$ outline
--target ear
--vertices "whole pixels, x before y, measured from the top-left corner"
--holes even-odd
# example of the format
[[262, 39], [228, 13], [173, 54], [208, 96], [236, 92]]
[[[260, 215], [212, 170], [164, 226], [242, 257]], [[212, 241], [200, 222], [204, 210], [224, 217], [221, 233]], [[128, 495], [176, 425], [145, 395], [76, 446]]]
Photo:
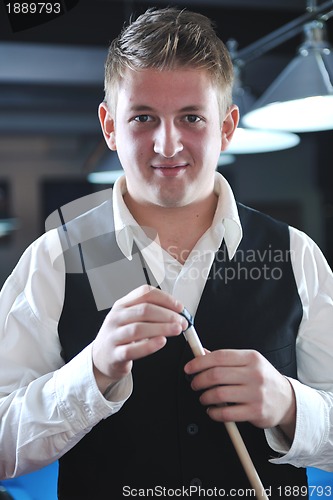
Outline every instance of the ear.
[[109, 148], [114, 151], [117, 149], [116, 144], [115, 127], [114, 120], [111, 116], [108, 110], [106, 102], [102, 102], [99, 106], [98, 110], [98, 114], [101, 126], [105, 140]]
[[233, 104], [228, 110], [223, 122], [222, 127], [222, 131], [221, 129], [222, 134], [221, 151], [225, 151], [227, 149], [239, 122], [239, 110], [237, 106]]

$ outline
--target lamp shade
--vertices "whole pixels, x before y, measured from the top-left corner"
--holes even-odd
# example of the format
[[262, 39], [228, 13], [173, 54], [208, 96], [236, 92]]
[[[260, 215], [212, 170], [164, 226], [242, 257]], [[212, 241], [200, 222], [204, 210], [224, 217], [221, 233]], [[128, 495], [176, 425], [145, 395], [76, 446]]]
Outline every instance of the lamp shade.
[[240, 70], [236, 64], [234, 68], [235, 78], [232, 97], [234, 103], [238, 106], [240, 114], [240, 122], [238, 127], [235, 132], [231, 142], [227, 149], [227, 153], [234, 154], [246, 154], [270, 152], [291, 148], [299, 144], [300, 140], [299, 136], [293, 133], [279, 130], [265, 130], [261, 128], [247, 128], [244, 124], [243, 116], [245, 116], [247, 111], [255, 104], [255, 98], [248, 87], [243, 86], [240, 76]]
[[324, 39], [324, 26], [322, 22], [315, 21], [305, 25], [304, 29], [306, 40], [300, 48], [297, 57], [293, 59], [253, 107], [243, 118], [243, 123], [249, 127], [258, 127], [273, 130], [282, 130], [296, 132], [303, 132], [333, 129], [333, 54], [329, 45]]
[[87, 179], [90, 183], [97, 184], [114, 184], [118, 177], [124, 174], [123, 170], [116, 152], [109, 149], [103, 140], [99, 143], [95, 152], [89, 160], [88, 163], [88, 171]]
[[292, 148], [300, 143], [300, 137], [296, 134], [289, 132], [258, 129], [254, 129], [238, 127], [235, 132], [232, 140], [226, 152], [232, 154], [244, 154], [263, 153], [270, 152]]

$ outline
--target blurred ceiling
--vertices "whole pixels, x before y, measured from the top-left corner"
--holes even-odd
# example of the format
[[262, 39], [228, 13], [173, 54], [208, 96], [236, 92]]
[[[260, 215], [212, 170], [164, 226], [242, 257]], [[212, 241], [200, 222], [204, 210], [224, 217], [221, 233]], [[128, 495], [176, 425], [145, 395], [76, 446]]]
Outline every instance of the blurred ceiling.
[[[131, 0], [79, 0], [76, 6], [63, 15], [44, 24], [14, 33], [6, 16], [5, 3], [0, 4], [0, 133], [2, 137], [11, 138], [29, 134], [47, 137], [49, 147], [44, 147], [41, 153], [46, 156], [56, 148], [49, 143], [63, 137], [75, 136], [75, 143], [84, 160], [102, 138], [96, 112], [98, 104], [103, 97], [103, 64], [109, 43], [119, 32], [132, 13], [136, 15], [153, 6], [163, 7], [170, 5], [189, 8], [203, 13], [215, 21], [218, 33], [224, 42], [235, 38], [240, 50], [304, 13], [309, 2], [305, 0], [185, 0], [170, 1], [155, 0], [151, 2]], [[303, 39], [299, 35], [245, 66], [242, 76], [245, 84], [249, 86], [255, 95], [260, 95], [295, 54], [297, 48]], [[331, 19], [327, 23], [329, 39], [333, 42], [333, 23]], [[0, 141], [0, 155], [4, 141]]]

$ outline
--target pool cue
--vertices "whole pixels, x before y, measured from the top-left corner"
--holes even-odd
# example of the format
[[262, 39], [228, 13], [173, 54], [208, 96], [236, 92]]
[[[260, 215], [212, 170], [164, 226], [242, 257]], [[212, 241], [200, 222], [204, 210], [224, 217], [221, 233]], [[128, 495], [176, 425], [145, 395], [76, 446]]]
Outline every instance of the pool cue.
[[[251, 485], [255, 491], [256, 497], [258, 499], [268, 500], [264, 487], [256, 470], [240, 433], [235, 422], [224, 422], [225, 427], [233, 444], [241, 463]], [[180, 314], [185, 317], [188, 322], [188, 328], [183, 333], [192, 350], [194, 356], [197, 357], [206, 354], [193, 324], [193, 317], [185, 308]]]

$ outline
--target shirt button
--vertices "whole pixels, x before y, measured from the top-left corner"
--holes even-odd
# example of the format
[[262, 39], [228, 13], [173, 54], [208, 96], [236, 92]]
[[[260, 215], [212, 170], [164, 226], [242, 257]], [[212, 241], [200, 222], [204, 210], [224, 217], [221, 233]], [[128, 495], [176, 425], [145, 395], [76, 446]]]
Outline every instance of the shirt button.
[[83, 404], [83, 408], [85, 413], [90, 417], [92, 415], [92, 411], [90, 407], [86, 404]]
[[196, 435], [198, 433], [199, 429], [197, 425], [198, 424], [192, 423], [187, 426], [187, 433], [190, 435]]
[[202, 481], [198, 478], [193, 478], [190, 482], [190, 486], [194, 486], [201, 487], [202, 485]]

